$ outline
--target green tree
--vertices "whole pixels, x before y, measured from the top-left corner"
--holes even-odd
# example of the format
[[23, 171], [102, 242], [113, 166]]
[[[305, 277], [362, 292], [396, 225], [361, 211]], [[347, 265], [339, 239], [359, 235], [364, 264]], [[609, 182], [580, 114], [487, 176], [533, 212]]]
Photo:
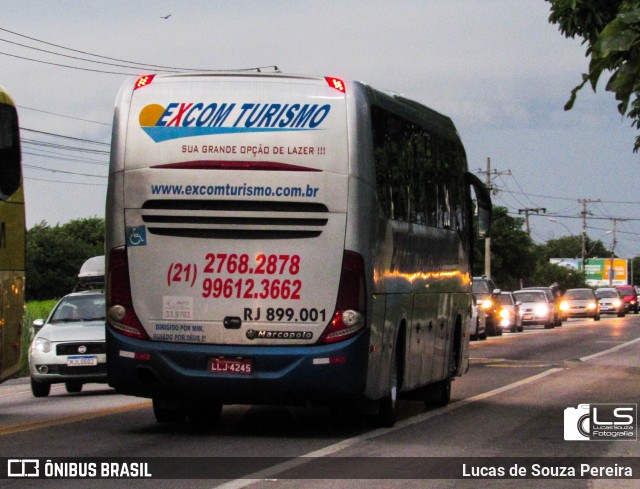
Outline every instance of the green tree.
[[[552, 240], [550, 240], [539, 248], [541, 254], [540, 259], [544, 261], [548, 262], [550, 258], [582, 258], [582, 236], [572, 235], [574, 236], [567, 236]], [[585, 258], [600, 257], [606, 257], [611, 256], [603, 242], [599, 240], [592, 240], [586, 236], [585, 245]]]
[[87, 258], [104, 254], [104, 219], [98, 218], [85, 218], [71, 221], [63, 225], [50, 226], [44, 221], [34, 226], [27, 231], [26, 263], [26, 287], [25, 294], [27, 300], [44, 300], [58, 298], [72, 291], [77, 281], [77, 277], [80, 267]]
[[531, 277], [531, 285], [549, 286], [554, 283], [558, 285], [562, 291], [572, 288], [585, 287], [586, 285], [582, 273], [576, 270], [543, 261], [539, 261]]
[[632, 259], [631, 268], [632, 266], [633, 276], [633, 285], [640, 285], [640, 256], [637, 256]]
[[[599, 80], [604, 72], [611, 74], [605, 87], [607, 91], [613, 92], [618, 102], [618, 111], [632, 120], [632, 126], [640, 128], [640, 0], [546, 0], [551, 6], [550, 22], [558, 25], [560, 32], [569, 38], [581, 38], [586, 46], [586, 54], [590, 59], [588, 72], [582, 75], [582, 82], [572, 90], [570, 99], [565, 106], [565, 110], [570, 110], [573, 106], [578, 92], [588, 83], [595, 92]], [[640, 136], [636, 136], [634, 147], [636, 153], [640, 148]]]

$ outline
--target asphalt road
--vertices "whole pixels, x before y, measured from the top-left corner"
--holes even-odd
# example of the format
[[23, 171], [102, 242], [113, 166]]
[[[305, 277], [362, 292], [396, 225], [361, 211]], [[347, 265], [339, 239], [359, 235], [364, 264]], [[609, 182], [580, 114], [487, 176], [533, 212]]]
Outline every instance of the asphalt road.
[[[470, 372], [453, 383], [451, 404], [445, 408], [425, 410], [421, 402], [400, 401], [400, 420], [393, 429], [373, 429], [360, 417], [318, 408], [225, 406], [220, 425], [210, 433], [195, 432], [188, 425], [157, 425], [148, 401], [116, 394], [104, 385], [87, 385], [81, 394], [67, 394], [63, 387], [54, 387], [49, 398], [33, 399], [26, 379], [12, 380], [0, 386], [0, 464], [7, 458], [93, 461], [83, 457], [122, 457], [129, 462], [151, 460], [157, 477], [160, 472], [165, 479], [37, 480], [17, 477], [0, 481], [2, 487], [141, 487], [141, 488], [640, 487], [640, 480], [579, 479], [575, 477], [557, 477], [547, 481], [531, 475], [531, 463], [541, 457], [581, 457], [602, 465], [602, 460], [622, 465], [624, 457], [640, 457], [638, 441], [564, 441], [565, 408], [577, 408], [581, 403], [638, 403], [640, 397], [640, 316], [628, 315], [626, 318], [603, 318], [600, 322], [573, 319], [557, 329], [529, 328], [523, 332], [472, 343]], [[483, 481], [459, 478], [462, 462], [472, 475], [474, 468], [502, 463], [508, 469], [513, 467], [513, 460], [507, 457], [522, 457], [517, 461], [529, 471], [526, 479], [511, 480], [497, 476]], [[203, 471], [220, 475], [224, 480], [186, 479]], [[634, 477], [640, 477], [636, 458], [627, 458], [634, 463]]]

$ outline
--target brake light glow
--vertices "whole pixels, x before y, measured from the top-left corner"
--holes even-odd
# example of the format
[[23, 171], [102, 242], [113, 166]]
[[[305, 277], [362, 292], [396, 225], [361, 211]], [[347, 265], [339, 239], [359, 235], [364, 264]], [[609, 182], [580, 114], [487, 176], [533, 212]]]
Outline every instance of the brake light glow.
[[156, 75], [143, 75], [138, 78], [134, 86], [134, 90], [141, 88], [151, 83], [155, 76]]
[[329, 85], [331, 87], [339, 91], [339, 92], [346, 93], [346, 88], [344, 83], [341, 79], [333, 77], [325, 77], [325, 79]]
[[129, 275], [127, 252], [125, 247], [112, 249], [109, 256], [109, 269], [107, 287], [107, 322], [110, 327], [127, 336], [142, 339], [149, 339], [149, 338], [137, 316], [133, 307]]
[[361, 255], [350, 251], [344, 251], [343, 262], [335, 311], [331, 320], [320, 337], [318, 343], [323, 344], [332, 343], [345, 340], [354, 336], [366, 325], [366, 288], [364, 271], [364, 260]]

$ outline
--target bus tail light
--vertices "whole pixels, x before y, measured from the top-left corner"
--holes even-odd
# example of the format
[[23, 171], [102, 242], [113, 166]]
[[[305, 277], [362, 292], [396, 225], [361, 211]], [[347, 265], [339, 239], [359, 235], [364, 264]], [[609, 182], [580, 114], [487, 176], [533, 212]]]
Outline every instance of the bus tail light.
[[119, 332], [127, 336], [142, 339], [148, 339], [148, 336], [134, 311], [130, 283], [127, 252], [125, 247], [112, 249], [109, 256], [109, 267], [107, 289], [108, 293], [107, 298], [107, 321], [110, 326]]
[[366, 291], [364, 261], [361, 255], [350, 251], [345, 251], [344, 255], [337, 300], [334, 315], [319, 339], [319, 344], [327, 344], [345, 340], [354, 336], [366, 325]]

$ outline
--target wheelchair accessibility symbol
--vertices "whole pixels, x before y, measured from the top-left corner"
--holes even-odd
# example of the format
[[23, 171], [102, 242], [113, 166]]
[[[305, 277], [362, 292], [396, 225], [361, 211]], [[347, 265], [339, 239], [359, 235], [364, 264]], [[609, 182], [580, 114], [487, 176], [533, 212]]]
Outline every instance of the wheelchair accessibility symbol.
[[129, 246], [147, 246], [146, 233], [146, 226], [138, 226], [136, 227], [126, 227], [126, 241]]

